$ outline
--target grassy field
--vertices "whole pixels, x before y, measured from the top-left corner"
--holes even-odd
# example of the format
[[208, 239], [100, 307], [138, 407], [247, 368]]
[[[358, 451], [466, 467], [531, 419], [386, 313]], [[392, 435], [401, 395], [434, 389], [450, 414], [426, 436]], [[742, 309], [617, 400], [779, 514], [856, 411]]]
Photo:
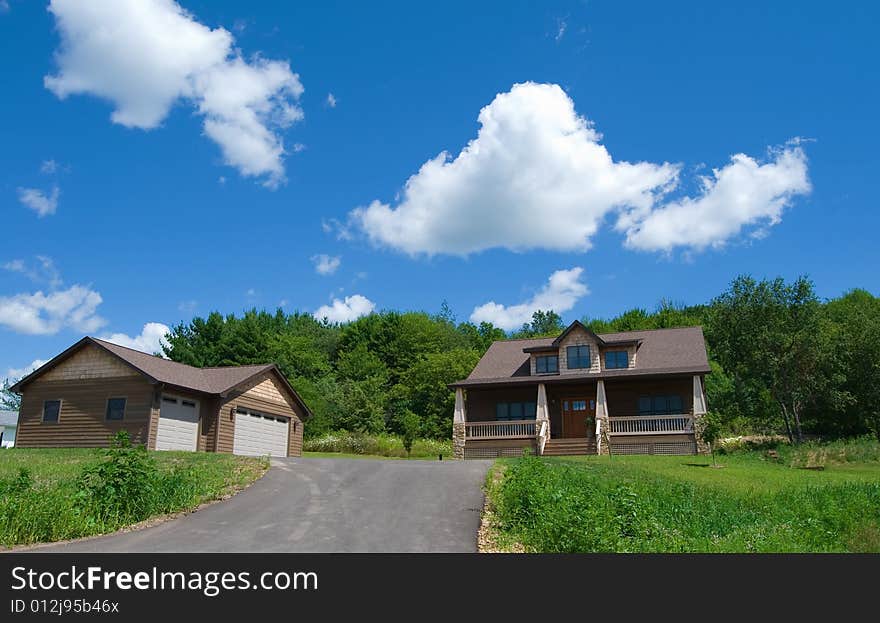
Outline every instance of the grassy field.
[[790, 466], [791, 452], [771, 461], [763, 452], [748, 452], [717, 457], [720, 468], [712, 467], [709, 457], [625, 456], [612, 457], [527, 458], [499, 461], [496, 465], [504, 474], [489, 475], [487, 490], [492, 513], [489, 531], [497, 549], [553, 552], [880, 552], [880, 460], [828, 462], [821, 471]]
[[63, 540], [111, 532], [154, 516], [193, 509], [203, 503], [228, 496], [261, 476], [267, 468], [265, 460], [215, 453], [168, 452], [137, 453], [135, 459], [146, 458], [147, 467], [138, 476], [137, 498], [140, 502], [136, 508], [119, 511], [95, 498], [97, 490], [106, 496], [106, 488], [101, 489], [101, 475], [91, 474], [86, 482], [82, 474], [108, 462], [106, 451], [94, 449], [7, 449], [0, 451], [0, 547], [21, 544]]

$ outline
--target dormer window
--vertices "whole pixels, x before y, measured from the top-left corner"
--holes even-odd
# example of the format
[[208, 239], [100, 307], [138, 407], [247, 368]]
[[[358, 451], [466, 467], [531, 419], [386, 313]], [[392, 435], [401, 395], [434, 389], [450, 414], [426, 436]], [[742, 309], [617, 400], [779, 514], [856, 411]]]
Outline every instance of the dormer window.
[[539, 374], [558, 373], [558, 355], [543, 355], [539, 356], [536, 356], [536, 372]]
[[570, 369], [586, 369], [591, 367], [590, 346], [587, 345], [567, 346], [567, 367]]
[[605, 369], [615, 369], [628, 368], [628, 352], [625, 350], [620, 350], [618, 351], [607, 351], [605, 354]]

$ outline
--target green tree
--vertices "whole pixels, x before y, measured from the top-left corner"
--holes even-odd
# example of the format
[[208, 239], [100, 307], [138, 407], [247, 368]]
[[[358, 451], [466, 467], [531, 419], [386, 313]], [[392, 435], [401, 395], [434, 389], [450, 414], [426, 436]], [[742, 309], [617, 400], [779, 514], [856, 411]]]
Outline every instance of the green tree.
[[826, 376], [823, 369], [823, 347], [819, 303], [810, 281], [802, 276], [789, 285], [781, 278], [757, 281], [747, 275], [734, 280], [729, 289], [713, 301], [708, 329], [711, 344], [720, 362], [738, 384], [767, 390], [778, 408], [790, 440], [797, 443], [803, 440], [802, 417], [805, 408], [825, 387]]
[[11, 411], [19, 411], [21, 404], [21, 396], [10, 390], [10, 387], [16, 382], [6, 378], [0, 388], [0, 409]]
[[561, 318], [554, 310], [538, 310], [533, 313], [531, 322], [523, 324], [522, 328], [513, 336], [519, 338], [527, 338], [559, 335], [565, 328]]
[[477, 351], [469, 349], [458, 349], [447, 352], [430, 354], [412, 366], [403, 376], [399, 385], [395, 387], [394, 396], [399, 410], [408, 409], [419, 415], [421, 419], [421, 436], [435, 438], [447, 438], [451, 436], [454, 401], [454, 392], [447, 387], [452, 382], [465, 378], [475, 366], [481, 355]]
[[880, 442], [880, 299], [863, 290], [856, 289], [826, 305], [825, 313], [833, 328], [833, 350], [838, 369], [842, 397], [829, 407], [836, 410], [843, 433], [870, 431]]
[[401, 418], [403, 431], [402, 436], [402, 441], [408, 456], [410, 455], [413, 443], [418, 436], [420, 431], [420, 418], [413, 411], [406, 410]]

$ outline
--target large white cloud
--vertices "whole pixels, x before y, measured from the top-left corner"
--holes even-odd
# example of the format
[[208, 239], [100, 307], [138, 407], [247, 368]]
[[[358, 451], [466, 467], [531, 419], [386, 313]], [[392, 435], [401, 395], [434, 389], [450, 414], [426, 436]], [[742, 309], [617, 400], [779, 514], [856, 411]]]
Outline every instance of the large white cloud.
[[712, 175], [700, 177], [702, 193], [695, 198], [687, 197], [667, 203], [641, 214], [623, 214], [616, 227], [626, 233], [626, 246], [635, 249], [654, 251], [669, 251], [677, 247], [687, 247], [698, 251], [710, 247], [721, 246], [751, 225], [759, 228], [752, 233], [766, 232], [766, 228], [780, 222], [783, 211], [794, 196], [810, 192], [811, 186], [807, 173], [807, 161], [803, 149], [796, 143], [775, 151], [771, 160], [763, 164], [744, 154], [733, 155], [729, 164], [719, 169], [714, 169]]
[[0, 324], [16, 332], [37, 335], [52, 335], [66, 327], [85, 333], [93, 332], [107, 323], [96, 312], [103, 299], [99, 293], [85, 286], [74, 285], [64, 290], [58, 290], [45, 294], [41, 291], [30, 294], [23, 293], [9, 297], [0, 297]]
[[303, 115], [297, 101], [304, 89], [288, 63], [255, 57], [247, 61], [235, 47], [233, 35], [222, 27], [213, 29], [199, 22], [173, 0], [52, 0], [49, 9], [55, 18], [62, 41], [56, 56], [58, 72], [45, 78], [46, 86], [61, 99], [74, 94], [90, 94], [110, 100], [114, 107], [111, 120], [127, 127], [150, 129], [159, 126], [175, 103], [186, 100], [204, 116], [204, 133], [220, 146], [225, 162], [247, 176], [262, 176], [271, 187], [284, 180], [284, 147], [280, 132]]
[[149, 322], [144, 325], [140, 334], [133, 337], [123, 333], [116, 333], [100, 336], [101, 339], [123, 346], [151, 354], [163, 354], [162, 347], [169, 345], [165, 337], [170, 331], [169, 327], [161, 323], [153, 322]]
[[491, 248], [584, 251], [590, 247], [592, 237], [607, 217], [615, 217], [616, 229], [626, 233], [626, 246], [638, 249], [667, 250], [678, 245], [698, 250], [724, 243], [750, 225], [765, 226], [775, 223], [794, 195], [810, 192], [804, 151], [795, 143], [777, 151], [772, 161], [764, 164], [742, 154], [733, 156], [731, 163], [702, 180], [701, 194], [694, 198], [670, 198], [679, 184], [680, 164], [615, 161], [588, 120], [576, 113], [573, 102], [558, 85], [523, 83], [498, 96], [479, 113], [480, 132], [454, 159], [445, 151], [426, 163], [407, 181], [396, 206], [376, 200], [351, 212], [348, 224], [336, 226], [341, 237], [359, 229], [377, 246], [385, 246], [410, 254], [444, 254], [463, 255]]
[[344, 300], [334, 299], [330, 305], [324, 305], [317, 309], [313, 314], [316, 319], [321, 320], [325, 319], [332, 323], [343, 323], [350, 322], [373, 312], [376, 306], [374, 302], [359, 294], [355, 294], [344, 298]]
[[473, 311], [469, 319], [474, 323], [489, 322], [502, 329], [509, 330], [519, 328], [525, 323], [530, 322], [535, 311], [552, 311], [561, 314], [572, 309], [578, 300], [589, 293], [589, 289], [582, 279], [583, 268], [575, 267], [567, 270], [558, 270], [550, 276], [546, 285], [529, 300], [519, 304], [507, 306], [491, 301], [477, 307]]
[[480, 133], [454, 159], [445, 151], [426, 163], [406, 183], [401, 200], [396, 207], [376, 201], [351, 213], [352, 220], [375, 244], [388, 246], [412, 254], [467, 254], [494, 247], [518, 250], [541, 248], [567, 251], [587, 249], [605, 215], [612, 209], [627, 207], [650, 208], [656, 195], [675, 182], [679, 168], [669, 164], [615, 162], [589, 122], [575, 112], [573, 102], [558, 85], [526, 83], [514, 85], [510, 92], [500, 94], [479, 113]]

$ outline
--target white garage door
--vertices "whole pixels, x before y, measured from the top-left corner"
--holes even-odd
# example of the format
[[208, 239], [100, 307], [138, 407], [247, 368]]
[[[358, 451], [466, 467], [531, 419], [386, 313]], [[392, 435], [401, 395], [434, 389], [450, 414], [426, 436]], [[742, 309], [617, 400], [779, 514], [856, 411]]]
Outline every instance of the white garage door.
[[180, 450], [195, 451], [197, 447], [199, 413], [198, 402], [172, 396], [163, 395], [161, 403], [156, 443], [156, 450]]
[[236, 413], [235, 420], [233, 453], [238, 455], [286, 457], [288, 453], [288, 440], [289, 420], [285, 417], [265, 414], [239, 408]]

